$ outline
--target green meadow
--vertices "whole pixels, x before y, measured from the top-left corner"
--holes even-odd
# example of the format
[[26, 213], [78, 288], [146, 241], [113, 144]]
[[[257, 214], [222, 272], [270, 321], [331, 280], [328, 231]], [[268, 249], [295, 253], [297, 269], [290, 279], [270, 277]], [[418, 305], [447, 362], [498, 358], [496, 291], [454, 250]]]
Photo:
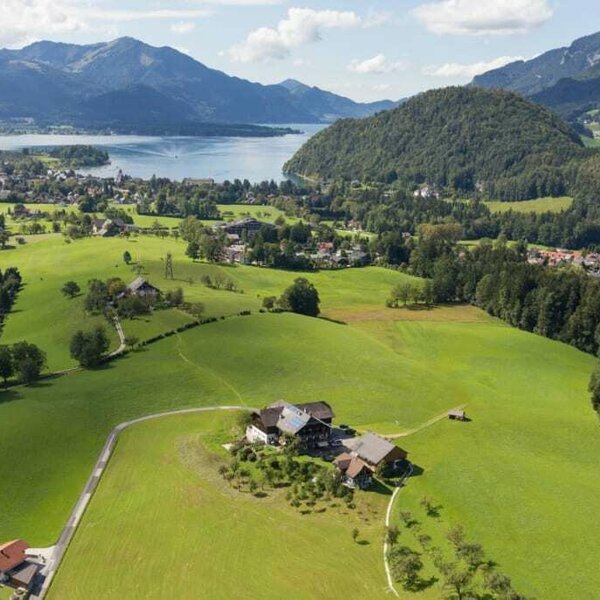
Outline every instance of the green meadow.
[[[24, 287], [19, 295], [12, 314], [6, 323], [2, 334], [3, 344], [25, 339], [37, 344], [47, 352], [49, 369], [56, 370], [72, 367], [74, 363], [69, 356], [69, 342], [75, 330], [89, 328], [104, 321], [101, 317], [86, 316], [83, 310], [83, 294], [75, 299], [66, 299], [60, 290], [67, 280], [77, 281], [84, 293], [91, 278], [120, 277], [128, 283], [137, 276], [134, 266], [123, 263], [123, 251], [129, 251], [134, 261], [143, 267], [143, 276], [164, 291], [178, 287], [183, 287], [186, 300], [205, 304], [206, 316], [227, 316], [246, 310], [258, 311], [265, 296], [278, 296], [300, 274], [236, 265], [213, 265], [192, 261], [185, 256], [186, 242], [143, 235], [126, 238], [88, 238], [67, 243], [61, 235], [49, 235], [37, 241], [38, 236], [29, 236], [31, 242], [0, 253], [0, 268], [17, 265], [24, 278]], [[322, 294], [324, 313], [348, 306], [382, 307], [392, 286], [408, 276], [377, 268], [322, 272], [307, 274]], [[123, 322], [125, 333], [143, 340], [189, 322], [190, 318], [180, 311], [156, 311], [152, 317]], [[201, 283], [202, 275], [214, 276], [220, 274], [235, 282], [241, 293], [210, 289]], [[173, 255], [174, 280], [164, 279], [164, 259], [168, 251]], [[118, 340], [113, 328], [109, 328], [116, 348]]]
[[545, 212], [558, 213], [568, 209], [572, 204], [573, 198], [564, 196], [566, 197], [547, 197], [523, 201], [509, 202], [491, 201], [485, 202], [486, 206], [494, 213], [502, 213], [510, 211], [525, 213], [547, 213]]
[[[217, 444], [230, 438], [235, 416], [211, 413], [184, 417], [173, 417], [135, 427], [124, 434], [103, 481], [69, 549], [64, 564], [51, 588], [48, 599], [75, 600], [124, 597], [156, 599], [237, 598], [356, 598], [358, 594], [371, 598], [385, 598], [385, 577], [381, 551], [382, 521], [388, 496], [362, 497], [354, 510], [328, 503], [324, 511], [304, 514], [288, 505], [284, 498], [285, 490], [270, 491], [266, 498], [256, 498], [248, 493], [235, 490], [219, 476], [216, 468], [227, 460], [227, 453]], [[357, 544], [350, 534], [355, 526], [361, 532]], [[144, 577], [143, 572], [161, 574], [156, 577]]]
[[[16, 264], [24, 275], [25, 286], [2, 332], [2, 344], [25, 338], [47, 349], [51, 368], [71, 366], [67, 342], [74, 329], [92, 324], [77, 300], [64, 299], [59, 289], [67, 278], [83, 284], [91, 277], [136, 276], [121, 260], [127, 248], [151, 282], [163, 289], [181, 285], [188, 299], [205, 303], [208, 315], [229, 317], [154, 343], [94, 371], [80, 371], [0, 392], [0, 480], [11, 483], [0, 487], [0, 540], [22, 537], [35, 547], [54, 544], [111, 428], [124, 420], [169, 409], [225, 405], [259, 407], [281, 398], [294, 402], [326, 400], [334, 407], [338, 421], [397, 437], [419, 469], [398, 497], [396, 512], [409, 509], [419, 516], [424, 531], [439, 539], [450, 526], [460, 523], [523, 594], [540, 599], [593, 598], [600, 586], [600, 575], [594, 563], [600, 537], [600, 520], [593, 518], [594, 500], [600, 493], [600, 430], [585, 388], [596, 359], [562, 344], [514, 329], [469, 306], [442, 307], [429, 310], [387, 309], [383, 305], [391, 287], [405, 276], [379, 267], [307, 274], [320, 291], [324, 318], [312, 319], [290, 314], [258, 314], [264, 296], [279, 294], [298, 274], [256, 268], [193, 263], [184, 256], [185, 242], [144, 236], [106, 240], [88, 239], [66, 244], [60, 235], [0, 253], [0, 269]], [[263, 505], [250, 498], [230, 499], [210, 476], [228, 428], [228, 417], [212, 415], [180, 417], [135, 426], [124, 435], [56, 581], [54, 598], [111, 598], [119, 596], [164, 597], [167, 583], [146, 575], [157, 570], [162, 555], [178, 582], [173, 597], [189, 598], [204, 568], [207, 586], [223, 585], [223, 597], [235, 597], [240, 578], [229, 576], [232, 564], [239, 564], [243, 585], [273, 587], [272, 597], [377, 597], [385, 588], [381, 558], [382, 517], [360, 528], [369, 544], [351, 545], [352, 518], [294, 514], [283, 502]], [[169, 311], [124, 324], [125, 331], [141, 337], [172, 328], [187, 316]], [[200, 276], [219, 272], [231, 277], [244, 293], [209, 290], [200, 284]], [[181, 459], [180, 445], [197, 436], [201, 459], [193, 468]], [[426, 494], [442, 506], [439, 519], [426, 520], [419, 513], [419, 500]], [[433, 420], [458, 405], [465, 405], [470, 423]], [[250, 577], [262, 555], [269, 557], [275, 576]], [[164, 280], [162, 259], [168, 250], [175, 258], [175, 281]], [[282, 570], [287, 563], [302, 574], [291, 593]], [[117, 537], [130, 560], [114, 560]], [[378, 508], [381, 497], [367, 492], [362, 499]], [[277, 528], [273, 539], [262, 539], [269, 526]], [[206, 562], [206, 548], [215, 548], [214, 561]], [[252, 316], [234, 316], [242, 310], [252, 310]], [[436, 586], [426, 596], [440, 597]], [[115, 567], [121, 575], [110, 582]]]

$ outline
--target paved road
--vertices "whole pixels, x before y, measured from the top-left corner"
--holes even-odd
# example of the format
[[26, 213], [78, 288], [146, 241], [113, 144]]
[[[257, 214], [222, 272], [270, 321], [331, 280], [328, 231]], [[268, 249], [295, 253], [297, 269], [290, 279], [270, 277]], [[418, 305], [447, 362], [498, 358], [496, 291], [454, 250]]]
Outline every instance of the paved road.
[[40, 600], [44, 598], [67, 549], [104, 472], [120, 434], [123, 430], [135, 424], [168, 416], [215, 411], [245, 411], [254, 410], [246, 406], [214, 406], [208, 407], [182, 409], [153, 414], [123, 422], [116, 426], [110, 433], [101, 451], [90, 476], [83, 490], [76, 503], [56, 545], [54, 546], [46, 567], [43, 571], [45, 577], [39, 593], [30, 596], [31, 600]]

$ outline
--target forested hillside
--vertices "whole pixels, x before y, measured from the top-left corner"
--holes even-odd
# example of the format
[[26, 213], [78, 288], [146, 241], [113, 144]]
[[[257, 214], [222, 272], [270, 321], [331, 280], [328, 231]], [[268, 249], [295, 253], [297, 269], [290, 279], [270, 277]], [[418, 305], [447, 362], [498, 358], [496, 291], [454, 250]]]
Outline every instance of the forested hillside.
[[284, 167], [287, 172], [314, 178], [372, 181], [391, 183], [397, 180], [408, 186], [427, 184], [464, 194], [478, 191], [490, 198], [513, 200], [566, 194], [575, 180], [578, 160], [587, 154], [576, 133], [551, 112], [511, 93], [502, 91], [452, 87], [428, 92], [415, 97], [396, 109], [361, 120], [350, 119], [337, 122], [308, 141]]

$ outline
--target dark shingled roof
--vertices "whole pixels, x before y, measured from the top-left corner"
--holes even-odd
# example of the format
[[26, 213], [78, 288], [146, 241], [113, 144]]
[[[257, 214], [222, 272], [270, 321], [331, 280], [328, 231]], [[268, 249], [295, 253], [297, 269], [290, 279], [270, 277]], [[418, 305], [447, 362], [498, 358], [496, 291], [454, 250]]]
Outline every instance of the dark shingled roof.
[[296, 405], [298, 408], [307, 412], [316, 419], [321, 420], [333, 419], [335, 415], [330, 405], [322, 400], [317, 402], [305, 403]]
[[26, 561], [21, 565], [11, 572], [10, 576], [12, 580], [26, 588], [30, 587], [36, 574], [37, 574], [39, 567], [40, 566], [32, 562]]

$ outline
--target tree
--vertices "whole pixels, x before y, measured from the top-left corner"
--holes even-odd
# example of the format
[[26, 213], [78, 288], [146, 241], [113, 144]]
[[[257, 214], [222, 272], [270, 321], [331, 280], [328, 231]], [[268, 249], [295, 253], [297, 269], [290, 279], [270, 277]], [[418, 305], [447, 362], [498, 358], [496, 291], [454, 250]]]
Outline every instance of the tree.
[[200, 256], [200, 247], [197, 241], [190, 241], [186, 249], [186, 255], [194, 261], [198, 260]]
[[262, 307], [269, 311], [273, 309], [275, 305], [276, 299], [276, 297], [272, 296], [271, 296], [263, 298], [262, 304]]
[[5, 249], [8, 242], [11, 236], [10, 232], [7, 231], [3, 229], [0, 229], [0, 247], [1, 249]]
[[304, 278], [297, 278], [292, 285], [286, 289], [279, 300], [279, 304], [286, 310], [296, 313], [314, 317], [318, 316], [320, 312], [319, 306], [320, 302], [319, 294], [314, 285]]
[[394, 545], [397, 541], [400, 534], [400, 532], [397, 526], [388, 526], [386, 529], [386, 540], [389, 545]]
[[117, 314], [123, 318], [133, 319], [138, 316], [150, 313], [150, 306], [147, 300], [141, 298], [135, 295], [129, 295], [119, 300], [117, 304]]
[[131, 263], [132, 259], [130, 252], [126, 250], [123, 254], [123, 260], [126, 265], [128, 265]]
[[419, 575], [423, 567], [423, 563], [418, 553], [406, 546], [394, 547], [388, 552], [388, 560], [391, 572], [395, 580], [401, 582], [405, 590], [413, 591], [416, 590], [419, 580]]
[[72, 338], [70, 346], [70, 351], [71, 357], [78, 361], [80, 365], [86, 368], [90, 368], [97, 367], [101, 362], [103, 356], [109, 348], [109, 340], [104, 327], [98, 327], [90, 332], [77, 331]]
[[595, 410], [600, 413], [600, 363], [593, 372], [591, 376], [588, 388], [591, 395], [591, 399], [592, 405]]
[[139, 342], [139, 338], [135, 336], [126, 336], [124, 340], [125, 345], [129, 348], [134, 348]]
[[205, 306], [202, 302], [197, 302], [189, 305], [187, 312], [197, 319], [197, 320], [201, 318], [205, 311]]
[[0, 376], [3, 379], [5, 386], [7, 381], [14, 373], [13, 354], [11, 348], [8, 346], [0, 346]]
[[72, 281], [67, 281], [63, 286], [61, 290], [64, 295], [72, 299], [80, 293], [80, 286], [76, 282]]
[[13, 345], [12, 350], [14, 368], [20, 379], [26, 384], [30, 384], [39, 379], [42, 370], [46, 364], [46, 354], [34, 344], [23, 341]]

